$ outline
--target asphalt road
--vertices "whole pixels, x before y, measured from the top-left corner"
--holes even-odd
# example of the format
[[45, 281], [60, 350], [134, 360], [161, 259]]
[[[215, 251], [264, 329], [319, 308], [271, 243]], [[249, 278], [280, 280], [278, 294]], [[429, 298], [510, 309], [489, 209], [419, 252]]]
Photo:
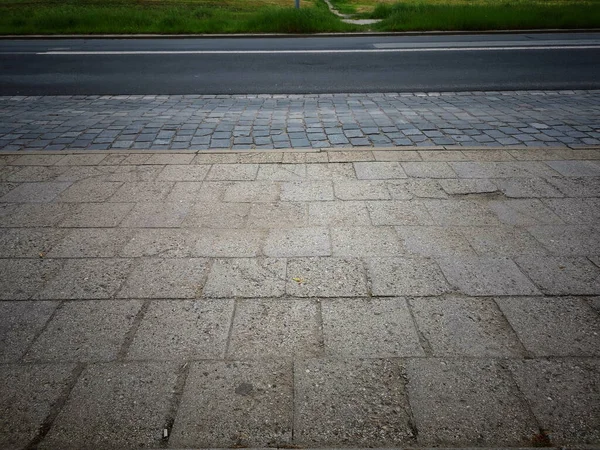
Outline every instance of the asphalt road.
[[375, 92], [493, 90], [600, 89], [600, 33], [527, 34], [341, 37], [184, 39], [102, 39], [0, 40], [0, 95], [214, 94]]

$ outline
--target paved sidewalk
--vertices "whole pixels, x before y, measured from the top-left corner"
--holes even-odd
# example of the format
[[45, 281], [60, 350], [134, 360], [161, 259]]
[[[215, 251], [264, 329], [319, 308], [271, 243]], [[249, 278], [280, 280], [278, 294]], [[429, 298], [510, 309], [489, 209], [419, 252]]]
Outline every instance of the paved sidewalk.
[[0, 150], [127, 149], [238, 149], [359, 147], [456, 145], [472, 147], [521, 145], [534, 147], [557, 146], [600, 145], [600, 91], [557, 91], [540, 92], [525, 91], [521, 92], [481, 92], [410, 94], [363, 94], [207, 96], [120, 96], [0, 97]]
[[83, 449], [262, 447], [582, 446], [600, 446], [600, 149], [513, 150], [272, 152], [212, 154], [170, 153], [5, 154], [0, 156], [0, 448]]

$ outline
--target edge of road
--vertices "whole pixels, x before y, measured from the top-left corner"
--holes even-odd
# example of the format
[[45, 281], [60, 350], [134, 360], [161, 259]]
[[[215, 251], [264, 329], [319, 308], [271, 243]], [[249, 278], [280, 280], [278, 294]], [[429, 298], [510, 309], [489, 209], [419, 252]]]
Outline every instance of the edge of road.
[[515, 30], [443, 31], [436, 30], [428, 31], [384, 32], [362, 32], [340, 33], [318, 33], [296, 34], [272, 33], [226, 34], [68, 34], [46, 35], [0, 35], [0, 40], [46, 40], [53, 39], [57, 40], [68, 39], [192, 39], [219, 39], [228, 38], [232, 39], [253, 38], [294, 38], [327, 37], [376, 37], [399, 36], [430, 36], [473, 35], [534, 34], [551, 33], [555, 34], [578, 33], [600, 33], [600, 28], [593, 28], [589, 29], [531, 29]]
[[31, 150], [9, 151], [0, 150], [0, 156], [29, 155], [59, 155], [82, 154], [207, 154], [267, 153], [303, 153], [342, 152], [352, 153], [373, 151], [380, 152], [405, 152], [428, 151], [456, 151], [467, 152], [517, 151], [540, 152], [575, 151], [600, 151], [600, 145], [582, 145], [547, 147], [508, 146], [488, 147], [467, 147], [452, 145], [445, 146], [406, 146], [384, 147], [334, 147], [310, 148], [264, 149], [218, 149], [198, 150], [188, 149], [158, 150], [120, 149], [98, 150], [73, 149], [57, 150]]

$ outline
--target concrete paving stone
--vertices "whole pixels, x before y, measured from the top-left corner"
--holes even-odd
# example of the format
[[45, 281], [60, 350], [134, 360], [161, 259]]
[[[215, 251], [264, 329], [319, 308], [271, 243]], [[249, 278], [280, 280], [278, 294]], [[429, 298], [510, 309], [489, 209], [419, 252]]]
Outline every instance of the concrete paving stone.
[[442, 189], [439, 183], [440, 180], [430, 179], [406, 179], [402, 180], [388, 180], [386, 183], [392, 199], [397, 200], [409, 200], [414, 197], [421, 198], [448, 198], [447, 194]]
[[458, 150], [420, 150], [418, 153], [423, 161], [461, 161], [469, 159], [464, 153]]
[[96, 165], [100, 164], [106, 157], [108, 155], [102, 154], [73, 154], [65, 156], [56, 162], [55, 165], [60, 166], [75, 166]]
[[255, 257], [260, 255], [260, 250], [265, 240], [266, 231], [262, 230], [215, 229], [205, 229], [196, 231], [190, 235], [189, 246], [191, 255], [195, 257]]
[[179, 410], [178, 410], [169, 444], [176, 447], [228, 447], [241, 446], [260, 447], [290, 445], [292, 441], [293, 415], [293, 376], [291, 363], [284, 361], [265, 360], [261, 361], [208, 361], [191, 364]]
[[117, 226], [133, 207], [134, 203], [85, 203], [77, 206], [65, 219], [60, 222], [59, 227], [66, 227], [95, 228], [104, 227], [113, 227]]
[[403, 247], [397, 235], [392, 227], [348, 227], [344, 228], [331, 228], [331, 236], [333, 255], [339, 257], [355, 257], [396, 256], [404, 254]]
[[118, 182], [109, 182], [93, 179], [84, 179], [73, 184], [64, 191], [58, 196], [57, 201], [64, 202], [101, 202], [105, 201], [115, 193], [122, 183]]
[[80, 376], [67, 401], [40, 447], [44, 449], [60, 448], [65, 449], [151, 448], [156, 448], [161, 445], [164, 427], [167, 422], [176, 381], [177, 366], [169, 362], [128, 362], [126, 363], [109, 363], [88, 365]]
[[507, 200], [494, 200], [489, 202], [489, 209], [494, 211], [500, 221], [506, 224], [516, 226], [530, 226], [543, 225], [564, 224], [563, 220], [543, 203], [538, 199], [511, 199]]
[[105, 173], [99, 178], [103, 181], [123, 182], [128, 183], [152, 182], [159, 174], [163, 167], [158, 165], [154, 166], [148, 165], [128, 165], [112, 166], [97, 166], [98, 169], [103, 171]]
[[409, 299], [409, 303], [419, 331], [429, 346], [433, 356], [472, 357], [524, 357], [524, 349], [508, 322], [493, 300], [468, 297], [437, 297], [435, 298], [421, 298]]
[[600, 438], [600, 398], [597, 387], [600, 382], [600, 368], [598, 360], [588, 359], [564, 359], [562, 360], [536, 360], [510, 361], [509, 367], [521, 391], [527, 399], [542, 429], [546, 430], [553, 445], [566, 445], [575, 443], [594, 445]]
[[[522, 161], [514, 162], [508, 161], [504, 162], [474, 161], [461, 161], [457, 162], [448, 162], [460, 178], [519, 178], [546, 177], [557, 176], [558, 173], [542, 162], [536, 161]], [[468, 158], [472, 156], [471, 152], [467, 153]]]
[[513, 261], [504, 257], [468, 257], [454, 258], [450, 257], [438, 258], [437, 262], [449, 283], [465, 295], [474, 296], [513, 295], [540, 295], [539, 291], [519, 269]]
[[507, 371], [499, 366], [496, 362], [483, 359], [469, 359], [443, 360], [430, 358], [426, 359], [409, 359], [406, 363], [406, 370], [408, 379], [407, 388], [416, 426], [419, 431], [418, 441], [421, 446], [454, 446], [471, 445], [475, 442], [484, 446], [530, 446], [539, 431], [536, 421]]
[[238, 158], [238, 162], [243, 163], [255, 163], [264, 164], [269, 163], [273, 164], [277, 163], [281, 163], [283, 158], [283, 153], [279, 152], [265, 152], [255, 153], [250, 152], [246, 153], [240, 153]]
[[231, 186], [227, 187], [224, 196], [224, 201], [229, 202], [271, 202], [278, 201], [280, 196], [280, 184], [272, 181], [251, 181], [247, 182], [233, 182]]
[[30, 165], [37, 166], [51, 166], [55, 164], [65, 157], [65, 155], [46, 155], [35, 154], [31, 155], [21, 155], [15, 160], [11, 162], [12, 165], [21, 166], [26, 166]]
[[334, 357], [374, 358], [420, 356], [425, 355], [421, 347], [415, 326], [405, 300], [401, 298], [389, 299], [369, 299], [351, 298], [325, 300], [321, 302], [325, 353]]
[[306, 177], [306, 166], [303, 164], [260, 164], [257, 179], [259, 180], [282, 181], [289, 181], [304, 180]]
[[546, 161], [547, 164], [561, 175], [567, 177], [600, 177], [600, 166], [589, 161]]
[[53, 278], [45, 283], [44, 289], [39, 291], [35, 296], [36, 299], [48, 300], [57, 299], [104, 299], [111, 298], [119, 288], [127, 277], [132, 266], [133, 262], [128, 259], [104, 258], [102, 259], [67, 259], [62, 262], [61, 268]]
[[0, 446], [7, 449], [26, 448], [31, 441], [37, 436], [47, 417], [51, 412], [54, 406], [68, 388], [74, 369], [74, 365], [53, 365], [3, 365], [0, 369], [0, 382], [3, 388], [0, 394], [0, 408], [3, 418], [0, 424]]
[[200, 298], [208, 270], [208, 260], [201, 258], [187, 258], [183, 259], [165, 258], [145, 258], [137, 260], [135, 265], [121, 289], [117, 294], [117, 298], [154, 298], [175, 299]]
[[259, 359], [267, 357], [309, 357], [320, 356], [322, 352], [321, 333], [317, 320], [317, 306], [315, 302], [308, 300], [280, 300], [276, 302], [251, 299], [237, 302], [236, 310], [229, 347], [228, 357], [238, 360]]
[[265, 241], [263, 251], [266, 256], [273, 257], [292, 257], [315, 256], [327, 256], [331, 255], [331, 247], [329, 231], [325, 228], [310, 227], [309, 228], [270, 229]]
[[551, 210], [568, 224], [588, 224], [593, 225], [600, 222], [600, 198], [565, 198], [563, 199], [545, 199], [544, 202]]
[[566, 197], [600, 197], [600, 177], [553, 177], [545, 179], [551, 184], [559, 189]]
[[[158, 181], [175, 181], [179, 182], [188, 181], [203, 181], [211, 166], [203, 165], [192, 165], [188, 164], [186, 165], [166, 165], [162, 170], [156, 179]], [[172, 155], [175, 156], [182, 156], [180, 155]]]
[[342, 200], [387, 200], [391, 198], [385, 182], [377, 180], [372, 181], [354, 180], [342, 180], [334, 182], [334, 189], [336, 198]]
[[101, 229], [90, 228], [86, 229], [74, 229], [67, 231], [62, 229], [61, 238], [46, 255], [51, 258], [105, 258], [116, 257], [124, 246], [127, 244], [134, 234], [133, 230], [107, 229]]
[[543, 198], [564, 197], [564, 195], [555, 187], [550, 184], [542, 178], [506, 178], [504, 179], [496, 179], [492, 181], [497, 185], [499, 189], [506, 197], [513, 198], [524, 198], [539, 197]]
[[544, 257], [522, 256], [515, 260], [522, 269], [533, 282], [537, 284], [542, 292], [549, 295], [598, 295], [600, 292], [600, 268], [597, 267], [584, 257]]
[[[112, 166], [67, 166], [62, 168], [61, 173], [56, 176], [55, 181], [59, 181], [82, 182], [103, 181], [102, 179], [107, 170], [111, 170]], [[53, 166], [51, 169], [57, 166]], [[30, 167], [32, 170], [34, 167]], [[43, 169], [49, 169], [48, 167]]]
[[308, 220], [310, 226], [365, 226], [370, 225], [369, 216], [365, 202], [359, 201], [347, 201], [343, 202], [312, 202], [308, 204]]
[[208, 228], [245, 228], [247, 219], [250, 210], [250, 203], [238, 203], [200, 202], [193, 205], [181, 226], [195, 228], [201, 227]]
[[281, 201], [323, 201], [334, 200], [334, 193], [332, 183], [331, 181], [290, 181], [281, 184]]
[[493, 193], [498, 191], [498, 187], [492, 181], [484, 179], [442, 179], [437, 182], [447, 194], [452, 195], [482, 194], [489, 193]]
[[374, 447], [385, 446], [401, 446], [414, 444], [415, 438], [406, 391], [405, 370], [400, 360], [376, 359], [310, 359], [297, 362], [294, 368], [294, 383], [296, 410], [295, 415], [294, 444], [309, 447], [352, 446]]
[[38, 302], [17, 301], [13, 302], [0, 302], [0, 342], [4, 343], [0, 349], [0, 362], [4, 363], [17, 362], [25, 353], [35, 338], [42, 330], [58, 305], [58, 302]]
[[432, 220], [427, 210], [423, 201], [417, 200], [404, 201], [400, 200], [394, 201], [370, 201], [366, 203], [372, 224], [376, 226], [393, 225], [428, 225], [432, 224]]
[[[588, 298], [589, 303], [594, 310], [600, 314], [600, 297], [590, 297], [592, 298]], [[598, 263], [600, 260], [597, 256], [595, 259], [596, 263], [594, 264], [599, 265]]]
[[0, 296], [0, 300], [26, 300], [30, 298], [44, 287], [45, 283], [55, 277], [61, 268], [62, 264], [60, 261], [49, 259], [40, 259], [39, 257], [35, 259], [0, 259], [0, 287], [1, 285]]
[[141, 301], [134, 301], [90, 300], [85, 302], [67, 302], [58, 309], [48, 324], [24, 357], [24, 361], [47, 362], [75, 361], [79, 362], [107, 361], [116, 359], [126, 335], [142, 305]]
[[373, 258], [368, 260], [368, 271], [371, 283], [371, 288], [373, 296], [425, 296], [440, 295], [448, 291], [449, 287], [442, 273], [436, 263], [427, 259], [415, 258]]
[[366, 161], [375, 161], [372, 152], [368, 151], [333, 151], [328, 153], [329, 162], [333, 163], [340, 162]]
[[474, 227], [463, 230], [463, 235], [479, 256], [502, 256], [513, 257], [523, 255], [536, 255], [541, 256], [548, 255], [547, 250], [525, 230], [519, 228], [502, 226], [504, 227]]
[[259, 166], [258, 164], [213, 164], [206, 178], [207, 180], [220, 181], [250, 181], [256, 179]]
[[600, 230], [589, 226], [556, 225], [558, 226], [547, 226], [529, 227], [527, 231], [555, 256], [580, 256], [600, 254]]
[[72, 184], [69, 182], [39, 182], [35, 183], [22, 183], [0, 198], [0, 202], [25, 203], [45, 203], [53, 201], [57, 196]]
[[372, 153], [376, 161], [420, 161], [421, 157], [418, 152], [414, 151], [406, 150], [399, 151], [387, 150], [373, 150]]
[[75, 205], [55, 203], [43, 204], [16, 204], [0, 203], [0, 227], [27, 227], [31, 228], [38, 227], [50, 227], [54, 226], [64, 218], [75, 210]]
[[367, 282], [362, 261], [354, 258], [312, 258], [298, 258], [288, 260], [286, 291], [288, 295], [300, 297], [348, 297], [365, 296], [367, 292]]
[[176, 182], [173, 188], [167, 196], [165, 200], [168, 202], [218, 202], [223, 201], [225, 190], [235, 182]]
[[363, 180], [380, 180], [406, 178], [407, 176], [400, 163], [396, 161], [378, 161], [376, 162], [358, 162], [354, 163], [357, 178]]
[[221, 298], [240, 297], [250, 298], [255, 297], [279, 297], [284, 294], [286, 277], [286, 260], [276, 258], [265, 258], [243, 259], [217, 259], [213, 263], [205, 285], [203, 295], [207, 297], [217, 297]]
[[132, 343], [127, 352], [127, 359], [155, 359], [162, 360], [198, 358], [211, 359], [224, 357], [232, 314], [234, 309], [233, 300], [204, 300], [153, 301], [144, 315]]
[[574, 297], [568, 298], [562, 297], [558, 298], [546, 297], [534, 298], [517, 297], [513, 298], [499, 298], [495, 300], [519, 337], [525, 348], [535, 356], [597, 356], [600, 352], [600, 337], [597, 331], [600, 324], [600, 319], [595, 311], [582, 299]]
[[26, 182], [33, 183], [49, 181], [49, 182], [66, 181], [70, 181], [72, 180], [58, 178], [67, 170], [65, 167], [49, 166], [23, 166], [19, 167], [15, 166], [4, 166], [0, 175], [0, 179], [1, 179], [11, 182], [19, 183]]
[[408, 176], [414, 178], [455, 178], [458, 176], [446, 162], [440, 162], [428, 161], [426, 162], [403, 162], [402, 167]]
[[179, 227], [188, 213], [191, 207], [191, 203], [181, 202], [177, 203], [173, 202], [143, 202], [135, 205], [126, 217], [120, 223], [120, 227], [153, 228]]
[[63, 237], [66, 234], [64, 230], [59, 230], [47, 228], [16, 228], [0, 230], [0, 253], [3, 258], [37, 258], [46, 256], [49, 250], [55, 246]]
[[352, 163], [313, 163], [306, 166], [307, 179], [312, 180], [333, 180], [356, 179], [356, 175]]
[[156, 202], [165, 200], [166, 197], [174, 186], [174, 182], [129, 182], [122, 185], [109, 200], [111, 202]]
[[256, 203], [252, 204], [248, 218], [248, 227], [255, 228], [277, 228], [300, 227], [307, 225], [307, 208], [305, 203], [295, 202], [275, 202], [271, 203]]
[[115, 250], [120, 257], [133, 257], [131, 258], [157, 256], [163, 258], [177, 258], [192, 257], [194, 252], [194, 247], [201, 232], [184, 229], [153, 229], [125, 230], [120, 228], [111, 231], [119, 232], [119, 236], [126, 234], [130, 235], [130, 240]]
[[398, 236], [403, 244], [405, 251], [421, 256], [427, 257], [448, 256], [475, 256], [475, 253], [461, 232], [461, 227], [415, 226], [397, 226], [395, 228]]

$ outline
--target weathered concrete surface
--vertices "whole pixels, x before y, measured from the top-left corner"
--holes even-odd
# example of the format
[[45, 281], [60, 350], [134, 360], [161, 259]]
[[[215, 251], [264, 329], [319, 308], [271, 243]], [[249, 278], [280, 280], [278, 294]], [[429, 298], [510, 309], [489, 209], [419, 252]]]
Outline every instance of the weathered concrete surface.
[[188, 448], [296, 446], [305, 447], [524, 447], [546, 445], [589, 448], [600, 444], [600, 149], [535, 149], [455, 150], [388, 150], [173, 154], [158, 153], [0, 154], [0, 448]]

